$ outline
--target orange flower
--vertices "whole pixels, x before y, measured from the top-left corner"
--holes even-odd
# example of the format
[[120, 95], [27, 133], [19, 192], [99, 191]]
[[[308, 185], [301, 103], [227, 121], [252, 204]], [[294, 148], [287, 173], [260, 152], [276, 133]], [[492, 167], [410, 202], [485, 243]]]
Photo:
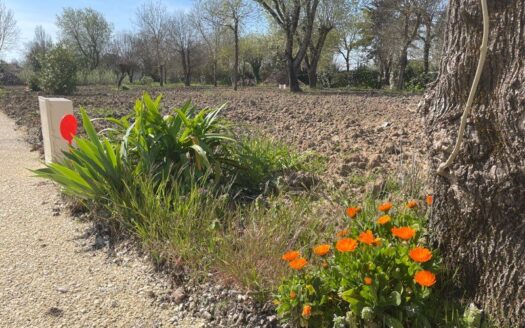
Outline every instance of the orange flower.
[[362, 232], [359, 236], [358, 239], [359, 241], [368, 245], [372, 245], [375, 241], [375, 238], [371, 230], [367, 230], [366, 232]]
[[346, 214], [351, 218], [355, 218], [357, 215], [361, 210], [360, 208], [356, 207], [350, 207], [346, 209]]
[[331, 246], [327, 244], [321, 244], [323, 245], [319, 245], [313, 248], [313, 251], [316, 255], [321, 256], [325, 256], [330, 250]]
[[384, 225], [390, 222], [391, 221], [391, 217], [388, 215], [383, 215], [385, 216], [381, 216], [377, 221], [378, 224], [383, 225]]
[[379, 205], [378, 209], [383, 212], [388, 213], [388, 212], [393, 206], [391, 202], [388, 202], [384, 203], [380, 205]]
[[300, 253], [296, 251], [289, 251], [282, 255], [281, 259], [282, 259], [289, 262], [294, 260], [300, 257]]
[[340, 239], [336, 244], [336, 249], [341, 252], [351, 252], [355, 250], [358, 244], [359, 243], [355, 240], [350, 238], [343, 238], [345, 239]]
[[427, 205], [430, 205], [428, 206], [432, 205], [433, 201], [433, 196], [431, 195], [427, 195], [426, 197], [426, 201]]
[[293, 300], [294, 300], [297, 296], [296, 292], [292, 290], [291, 292], [290, 290], [290, 299]]
[[302, 312], [302, 316], [307, 319], [311, 316], [311, 306], [309, 305], [304, 305], [303, 308]]
[[421, 270], [423, 271], [419, 271], [415, 274], [414, 279], [417, 283], [421, 285], [421, 286], [430, 287], [436, 283], [436, 277], [432, 272], [425, 270]]
[[411, 209], [417, 207], [417, 201], [413, 200], [412, 200], [408, 202], [407, 201], [406, 207]]
[[375, 238], [373, 242], [375, 246], [380, 246], [381, 244], [381, 238]]
[[429, 261], [432, 257], [432, 253], [429, 249], [422, 247], [415, 247], [409, 251], [409, 255], [411, 259], [415, 261], [415, 262], [422, 263]]
[[290, 262], [289, 261], [289, 266], [293, 269], [298, 271], [303, 269], [308, 263], [308, 262], [306, 259], [302, 258], [298, 258], [294, 260]]
[[348, 235], [349, 233], [349, 231], [345, 229], [343, 230], [342, 230], [338, 232], [337, 231], [336, 237], [341, 238], [342, 238]]
[[365, 285], [371, 285], [373, 281], [372, 282], [372, 278], [368, 277], [365, 277], [364, 280]]
[[408, 240], [414, 237], [416, 232], [416, 230], [411, 228], [412, 227], [393, 227], [391, 230], [391, 231], [394, 236], [404, 240]]

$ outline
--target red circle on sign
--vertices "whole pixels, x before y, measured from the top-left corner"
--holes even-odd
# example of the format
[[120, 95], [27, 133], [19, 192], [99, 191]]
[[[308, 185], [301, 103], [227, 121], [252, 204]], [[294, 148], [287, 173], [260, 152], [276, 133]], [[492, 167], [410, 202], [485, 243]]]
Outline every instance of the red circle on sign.
[[69, 114], [63, 117], [60, 123], [60, 132], [62, 137], [71, 145], [73, 138], [77, 133], [78, 123], [76, 119], [73, 115]]

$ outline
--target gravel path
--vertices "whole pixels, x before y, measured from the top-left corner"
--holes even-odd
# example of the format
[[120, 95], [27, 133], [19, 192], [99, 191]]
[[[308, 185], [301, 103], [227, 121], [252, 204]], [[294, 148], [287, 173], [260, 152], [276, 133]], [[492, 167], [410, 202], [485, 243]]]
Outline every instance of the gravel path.
[[[134, 257], [124, 262], [116, 262], [103, 251], [94, 251], [84, 235], [91, 225], [73, 220], [56, 210], [60, 200], [57, 188], [51, 183], [34, 178], [27, 169], [35, 169], [42, 165], [37, 153], [31, 153], [20, 131], [15, 131], [15, 124], [0, 112], [0, 327], [169, 327], [174, 313], [173, 308], [156, 300], [158, 293], [169, 292], [166, 281], [158, 278], [146, 260]], [[178, 323], [177, 327], [199, 327], [201, 323], [189, 322], [184, 324]]]

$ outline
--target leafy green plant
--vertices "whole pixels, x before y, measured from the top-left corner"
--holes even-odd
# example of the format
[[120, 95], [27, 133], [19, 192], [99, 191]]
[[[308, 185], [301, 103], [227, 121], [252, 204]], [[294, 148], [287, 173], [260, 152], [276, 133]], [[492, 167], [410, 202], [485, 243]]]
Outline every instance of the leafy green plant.
[[45, 168], [33, 171], [37, 176], [53, 180], [62, 186], [65, 193], [82, 199], [88, 199], [102, 201], [107, 197], [110, 191], [119, 191], [123, 190], [124, 184], [124, 178], [129, 177], [129, 173], [121, 156], [120, 148], [109, 142], [108, 139], [100, 137], [96, 132], [85, 110], [81, 109], [82, 123], [88, 137], [77, 137], [74, 139], [77, 147], [71, 147], [69, 152], [64, 152], [65, 159], [64, 163], [51, 163]]
[[241, 137], [238, 143], [234, 144], [229, 147], [228, 157], [232, 161], [234, 165], [227, 168], [229, 174], [234, 177], [234, 186], [244, 189], [247, 193], [256, 194], [260, 193], [277, 184], [277, 179], [290, 171], [314, 171], [319, 167], [314, 167], [313, 161], [311, 154], [300, 155], [290, 149], [290, 147], [283, 143], [263, 137]]
[[40, 84], [44, 91], [54, 94], [63, 94], [65, 95], [73, 93], [76, 89], [77, 83], [77, 79], [76, 75], [77, 71], [76, 61], [72, 53], [68, 49], [61, 45], [58, 45], [43, 56], [41, 61], [42, 67], [40, 74]]
[[110, 122], [115, 123], [116, 128], [107, 130], [114, 140], [122, 140], [122, 153], [124, 157], [134, 168], [134, 175], [154, 173], [160, 180], [174, 174], [183, 179], [201, 178], [210, 174], [214, 175], [217, 182], [221, 176], [221, 164], [227, 160], [223, 157], [226, 144], [235, 141], [230, 137], [226, 124], [217, 118], [222, 108], [197, 110], [189, 101], [180, 108], [176, 108], [167, 115], [163, 115], [161, 109], [161, 95], [154, 100], [146, 93], [141, 100], [137, 100], [133, 113], [120, 119], [106, 118]]
[[30, 90], [33, 91], [41, 91], [40, 84], [40, 80], [37, 74], [33, 73], [30, 77], [28, 81], [28, 85]]
[[352, 327], [431, 327], [432, 305], [432, 288], [436, 282], [435, 272], [440, 272], [439, 257], [425, 246], [425, 237], [423, 212], [418, 210], [421, 204], [413, 200], [393, 211], [391, 202], [378, 206], [383, 215], [369, 208], [364, 211], [354, 207], [348, 208], [347, 212], [350, 222], [347, 228], [338, 233], [338, 240], [334, 243], [320, 244], [307, 253], [312, 255], [310, 261], [295, 250], [285, 253], [283, 259], [289, 261], [289, 266], [298, 272], [283, 282], [277, 295], [278, 312], [285, 321], [299, 324], [304, 327], [331, 327], [336, 323], [348, 325]]

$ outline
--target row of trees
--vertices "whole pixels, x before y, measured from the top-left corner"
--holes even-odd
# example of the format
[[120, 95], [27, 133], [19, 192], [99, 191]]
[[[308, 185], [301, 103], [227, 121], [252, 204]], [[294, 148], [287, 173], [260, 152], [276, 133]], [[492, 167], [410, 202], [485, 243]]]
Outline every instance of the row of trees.
[[[389, 86], [401, 89], [405, 87], [408, 59], [423, 61], [422, 81], [429, 82], [431, 69], [438, 59], [444, 5], [442, 0], [207, 0], [196, 0], [190, 11], [170, 12], [161, 1], [144, 2], [135, 12], [133, 30], [116, 32], [103, 14], [91, 8], [79, 9], [66, 8], [57, 18], [56, 24], [60, 31], [58, 43], [70, 50], [77, 59], [78, 67], [85, 71], [102, 69], [115, 71], [118, 87], [128, 78], [132, 83], [139, 76], [150, 76], [162, 86], [168, 81], [182, 81], [186, 86], [196, 81], [215, 84], [230, 82], [235, 90], [241, 84], [254, 84], [271, 77], [286, 81], [292, 91], [301, 91], [301, 81], [315, 89], [318, 85], [320, 72], [334, 74], [341, 71], [351, 72], [357, 65], [367, 65], [376, 71], [377, 87]], [[28, 43], [25, 64], [37, 73], [40, 65], [37, 60], [53, 47], [52, 38], [40, 27], [36, 27], [34, 41]], [[254, 33], [258, 28], [265, 33]], [[286, 76], [281, 76], [280, 72], [287, 72]]]

